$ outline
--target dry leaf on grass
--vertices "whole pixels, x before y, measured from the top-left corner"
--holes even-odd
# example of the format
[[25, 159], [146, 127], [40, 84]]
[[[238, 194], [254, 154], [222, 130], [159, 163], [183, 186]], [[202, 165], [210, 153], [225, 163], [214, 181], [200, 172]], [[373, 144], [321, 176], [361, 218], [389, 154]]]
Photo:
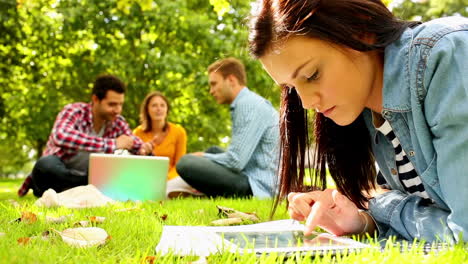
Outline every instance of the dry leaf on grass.
[[40, 239], [45, 241], [49, 240], [50, 231], [47, 230], [43, 232], [42, 231], [41, 235], [34, 236], [28, 237], [22, 237], [17, 239], [18, 244], [21, 245], [26, 245], [35, 240], [40, 238]]
[[87, 227], [93, 225], [99, 224], [104, 222], [106, 218], [105, 217], [97, 216], [92, 216], [88, 217], [89, 220], [90, 221], [86, 220], [79, 221], [73, 224], [74, 227]]
[[44, 241], [50, 240], [49, 239], [50, 235], [50, 231], [47, 230], [43, 232], [42, 231], [41, 235], [31, 236], [30, 239], [32, 240], [39, 239], [39, 238]]
[[92, 216], [88, 217], [91, 223], [102, 223], [104, 222], [106, 218], [105, 217], [97, 216]]
[[240, 224], [244, 221], [240, 218], [227, 218], [225, 219], [221, 219], [212, 221], [211, 224], [219, 226], [231, 225]]
[[41, 238], [43, 240], [49, 240], [50, 233], [51, 232], [47, 230], [43, 232], [42, 231]]
[[31, 223], [35, 223], [37, 220], [37, 215], [31, 212], [25, 211], [21, 213], [21, 216], [20, 221], [22, 222]]
[[10, 223], [12, 223], [17, 222], [15, 223], [24, 222], [30, 224], [35, 222], [37, 221], [37, 217], [36, 214], [32, 213], [33, 212], [23, 211], [25, 212], [21, 212], [21, 217], [10, 221]]
[[62, 238], [64, 242], [72, 246], [79, 247], [90, 247], [105, 244], [109, 237], [108, 233], [104, 229], [96, 227], [79, 227], [77, 228], [72, 228], [66, 229], [62, 232], [55, 230], [54, 231], [58, 233]]
[[156, 257], [154, 256], [146, 256], [144, 262], [145, 263], [154, 264], [156, 260]]
[[218, 213], [219, 215], [223, 215], [227, 216], [228, 213], [232, 213], [236, 211], [235, 209], [227, 207], [216, 205], [217, 209], [218, 209]]
[[160, 214], [157, 212], [155, 212], [153, 213], [163, 221], [165, 221], [167, 219], [168, 215], [166, 214]]
[[261, 221], [260, 220], [255, 214], [251, 213], [245, 213], [237, 211], [237, 212], [227, 214], [228, 218], [240, 218], [244, 220], [247, 220], [255, 222]]
[[19, 245], [27, 245], [31, 240], [31, 238], [29, 237], [22, 237], [17, 240], [17, 241]]
[[79, 221], [73, 224], [74, 227], [86, 227], [90, 226], [91, 222], [90, 224], [90, 221], [82, 220], [84, 221]]
[[236, 210], [232, 208], [221, 206], [217, 205], [216, 207], [218, 208], [218, 215], [225, 216], [229, 218], [239, 218], [245, 221], [259, 222], [260, 220], [256, 214], [254, 213], [246, 213]]
[[62, 216], [58, 217], [46, 216], [45, 219], [46, 223], [50, 223], [57, 224], [63, 223], [68, 220], [68, 216]]

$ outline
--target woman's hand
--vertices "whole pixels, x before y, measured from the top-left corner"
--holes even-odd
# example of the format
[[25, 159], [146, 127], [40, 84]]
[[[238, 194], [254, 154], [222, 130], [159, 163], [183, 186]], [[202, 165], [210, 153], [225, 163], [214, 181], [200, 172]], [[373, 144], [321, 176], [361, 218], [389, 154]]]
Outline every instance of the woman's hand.
[[315, 227], [318, 226], [333, 234], [338, 236], [350, 234], [358, 234], [364, 231], [368, 218], [362, 213], [358, 209], [354, 203], [334, 189], [327, 189], [323, 191], [316, 191], [305, 193], [289, 193], [288, 198], [289, 204], [288, 211], [292, 219], [300, 221], [306, 221], [306, 227], [304, 231], [305, 235], [311, 234]]

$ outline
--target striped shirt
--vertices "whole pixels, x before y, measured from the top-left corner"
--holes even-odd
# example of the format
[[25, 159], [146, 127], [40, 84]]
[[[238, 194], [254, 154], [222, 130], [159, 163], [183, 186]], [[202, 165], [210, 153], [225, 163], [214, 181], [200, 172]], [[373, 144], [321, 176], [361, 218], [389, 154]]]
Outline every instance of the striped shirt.
[[[379, 131], [390, 141], [395, 151], [396, 159], [397, 173], [392, 175], [398, 179], [401, 183], [406, 192], [417, 195], [421, 197], [428, 202], [432, 203], [433, 202], [425, 190], [424, 186], [420, 178], [406, 154], [401, 145], [399, 140], [394, 133], [391, 126], [386, 119], [381, 126], [376, 128]], [[377, 178], [377, 183], [384, 188], [389, 188], [383, 176], [379, 170]]]
[[203, 153], [205, 157], [234, 171], [243, 173], [248, 179], [254, 196], [265, 198], [271, 197], [275, 194], [276, 190], [274, 186], [276, 177], [279, 158], [278, 154], [279, 144], [279, 116], [277, 111], [273, 107], [270, 102], [245, 87], [239, 93], [232, 103], [230, 107], [232, 123], [232, 133], [231, 142], [226, 152], [214, 154], [212, 153]]

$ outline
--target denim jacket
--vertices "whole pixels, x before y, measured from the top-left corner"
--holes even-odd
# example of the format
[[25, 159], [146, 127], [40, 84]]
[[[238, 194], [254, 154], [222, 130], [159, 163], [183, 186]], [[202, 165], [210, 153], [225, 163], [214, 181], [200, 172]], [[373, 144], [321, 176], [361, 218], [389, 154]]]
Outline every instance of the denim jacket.
[[401, 183], [391, 173], [396, 167], [394, 149], [390, 142], [373, 127], [371, 111], [366, 109], [363, 114], [372, 139], [372, 147], [378, 166], [392, 190], [369, 200], [369, 212], [377, 223], [377, 227], [381, 236], [393, 235], [410, 240], [417, 238], [429, 241], [440, 239], [452, 242], [457, 241], [464, 232], [463, 240], [468, 242], [468, 18], [458, 17], [437, 19], [405, 30], [398, 40], [386, 47], [384, 61], [383, 109], [381, 114], [390, 124], [401, 145], [421, 179], [426, 191], [435, 203], [431, 204], [424, 203], [420, 196], [406, 193]]

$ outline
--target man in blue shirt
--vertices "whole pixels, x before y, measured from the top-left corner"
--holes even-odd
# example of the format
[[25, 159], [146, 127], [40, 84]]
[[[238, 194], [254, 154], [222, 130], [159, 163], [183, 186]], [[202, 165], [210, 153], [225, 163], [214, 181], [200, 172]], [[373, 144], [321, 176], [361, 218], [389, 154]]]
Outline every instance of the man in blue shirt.
[[227, 58], [215, 62], [208, 67], [210, 93], [219, 104], [230, 104], [232, 124], [232, 132], [231, 143], [225, 151], [218, 147], [211, 147], [205, 152], [197, 152], [185, 155], [181, 158], [176, 166], [178, 174], [191, 186], [209, 196], [235, 196], [239, 197], [254, 196], [262, 198], [272, 197], [276, 193], [279, 141], [279, 118], [278, 113], [269, 101], [246, 88], [246, 75], [244, 65], [238, 60], [234, 58]]

